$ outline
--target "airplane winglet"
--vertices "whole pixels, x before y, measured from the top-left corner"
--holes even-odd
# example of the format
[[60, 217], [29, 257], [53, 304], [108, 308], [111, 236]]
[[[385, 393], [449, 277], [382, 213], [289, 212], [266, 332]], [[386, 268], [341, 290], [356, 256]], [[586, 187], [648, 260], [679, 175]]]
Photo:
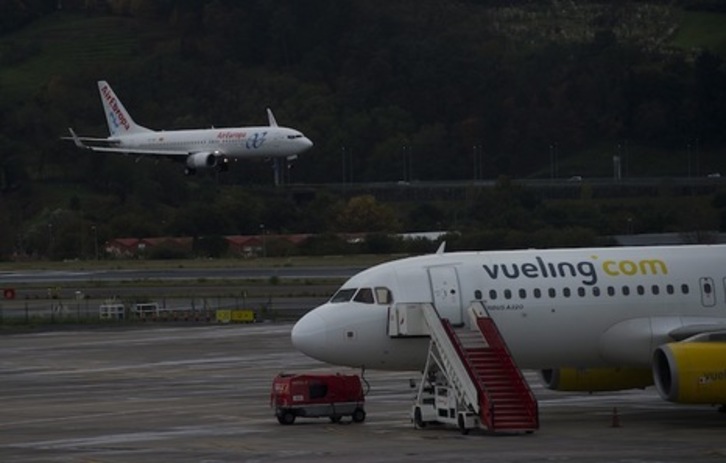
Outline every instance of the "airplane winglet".
[[277, 127], [278, 125], [276, 120], [270, 108], [267, 108], [267, 112], [269, 124], [270, 127]]
[[442, 241], [439, 247], [436, 252], [436, 255], [443, 255], [445, 251], [446, 241]]

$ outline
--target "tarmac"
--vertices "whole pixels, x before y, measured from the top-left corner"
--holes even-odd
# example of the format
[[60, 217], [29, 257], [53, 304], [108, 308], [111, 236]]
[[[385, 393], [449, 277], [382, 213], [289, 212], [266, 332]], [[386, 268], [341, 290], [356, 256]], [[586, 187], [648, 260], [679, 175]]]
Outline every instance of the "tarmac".
[[464, 436], [455, 428], [438, 425], [416, 430], [408, 417], [414, 394], [408, 379], [418, 379], [416, 372], [365, 372], [370, 389], [366, 403], [367, 418], [363, 424], [352, 424], [348, 418], [336, 425], [325, 419], [299, 419], [292, 427], [278, 424], [269, 405], [271, 381], [280, 372], [360, 372], [331, 366], [307, 358], [292, 347], [289, 336], [291, 324], [264, 323], [249, 325], [171, 326], [152, 325], [132, 328], [87, 328], [0, 335], [0, 461], [7, 462], [230, 462], [387, 461], [434, 462], [450, 461], [543, 462], [705, 462], [726, 461], [726, 416], [709, 407], [677, 405], [662, 401], [653, 389], [593, 395], [554, 392], [541, 388], [534, 372], [526, 372], [540, 403], [540, 429], [532, 434], [492, 435], [480, 430]]

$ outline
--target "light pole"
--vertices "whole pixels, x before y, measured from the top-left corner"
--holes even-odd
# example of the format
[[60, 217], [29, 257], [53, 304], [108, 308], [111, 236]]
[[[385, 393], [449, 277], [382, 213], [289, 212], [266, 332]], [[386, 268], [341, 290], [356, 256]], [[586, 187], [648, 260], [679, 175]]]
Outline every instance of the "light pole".
[[49, 260], [52, 260], [53, 248], [54, 241], [53, 230], [53, 224], [48, 222], [49, 238], [48, 251], [47, 251]]
[[482, 153], [482, 145], [473, 145], [473, 160], [474, 180], [479, 180], [483, 178]]
[[94, 238], [94, 254], [96, 262], [99, 259], [98, 246], [97, 228], [94, 224], [91, 228], [93, 232]]
[[266, 258], [266, 235], [265, 226], [264, 224], [260, 224], [261, 235], [262, 243], [263, 258]]
[[345, 146], [341, 146], [342, 174], [342, 182], [344, 186], [346, 182], [346, 170], [347, 172], [346, 165], [346, 157]]

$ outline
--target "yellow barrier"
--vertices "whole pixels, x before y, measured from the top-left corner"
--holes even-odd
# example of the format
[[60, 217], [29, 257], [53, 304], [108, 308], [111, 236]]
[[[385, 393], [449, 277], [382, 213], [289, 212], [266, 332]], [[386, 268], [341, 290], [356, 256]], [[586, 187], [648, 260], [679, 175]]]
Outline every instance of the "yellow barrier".
[[228, 323], [232, 322], [237, 323], [251, 323], [255, 322], [255, 315], [254, 311], [250, 310], [216, 310], [216, 321], [219, 323]]
[[229, 323], [231, 320], [231, 315], [232, 311], [230, 310], [216, 310], [216, 321], [220, 323]]
[[251, 323], [255, 321], [255, 313], [251, 310], [231, 310], [231, 321], [240, 323]]

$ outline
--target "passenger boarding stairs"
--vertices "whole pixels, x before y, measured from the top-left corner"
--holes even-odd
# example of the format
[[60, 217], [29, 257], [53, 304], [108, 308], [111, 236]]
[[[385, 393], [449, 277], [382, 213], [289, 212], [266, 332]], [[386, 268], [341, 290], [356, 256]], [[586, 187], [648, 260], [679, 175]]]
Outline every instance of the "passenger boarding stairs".
[[539, 428], [537, 402], [525, 379], [513, 360], [505, 343], [494, 322], [480, 303], [476, 303], [467, 310], [470, 320], [469, 326], [453, 327], [447, 319], [441, 319], [435, 307], [430, 304], [421, 304], [420, 308], [431, 337], [429, 354], [413, 413], [414, 422], [419, 426], [424, 426], [427, 421], [455, 424], [465, 433], [471, 428], [482, 427], [493, 433], [531, 432]]

